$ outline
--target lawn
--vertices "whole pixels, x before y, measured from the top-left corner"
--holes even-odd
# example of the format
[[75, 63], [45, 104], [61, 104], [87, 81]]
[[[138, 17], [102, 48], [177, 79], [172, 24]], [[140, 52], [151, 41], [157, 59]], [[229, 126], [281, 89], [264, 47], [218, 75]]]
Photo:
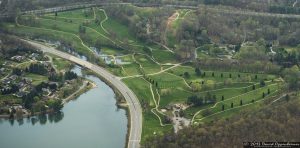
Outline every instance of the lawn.
[[158, 83], [158, 87], [161, 88], [180, 88], [188, 90], [190, 89], [187, 86], [187, 85], [182, 78], [175, 75], [168, 73], [164, 72], [159, 74], [154, 75], [150, 75], [149, 78], [153, 80]]
[[[87, 8], [85, 9], [80, 9], [69, 11], [59, 12], [57, 13], [57, 17], [64, 18], [80, 19], [92, 19], [94, 18], [94, 14], [92, 9], [91, 8]], [[53, 14], [47, 14], [50, 16], [55, 16], [55, 13], [51, 13]]]
[[[254, 111], [261, 107], [265, 105], [264, 102], [264, 100], [269, 99], [270, 99], [274, 96], [276, 96], [276, 94], [272, 94], [274, 95], [271, 95], [267, 97], [263, 100], [262, 101], [262, 99], [253, 103], [249, 103], [244, 105], [245, 106], [239, 106], [232, 109], [225, 110], [224, 112], [219, 112], [219, 113], [212, 116], [207, 117], [200, 121], [203, 122], [210, 122], [220, 119], [225, 119], [230, 117], [238, 113], [240, 113], [245, 110], [249, 110]], [[198, 120], [197, 122], [199, 122]]]
[[105, 46], [101, 48], [101, 52], [102, 54], [113, 55], [118, 55], [124, 53], [125, 53], [125, 51], [121, 49], [112, 48], [110, 47], [105, 47]]
[[160, 123], [158, 119], [152, 112], [148, 111], [143, 113], [143, 124], [142, 135], [142, 139], [141, 143], [145, 142], [147, 139], [153, 137], [155, 135], [162, 135], [164, 133], [169, 132], [173, 130], [173, 126], [169, 125], [165, 126], [160, 126]]
[[152, 97], [152, 95], [150, 91], [150, 87], [149, 83], [145, 80], [141, 78], [129, 78], [127, 79], [123, 79], [122, 81], [135, 93], [139, 100], [140, 100], [141, 104], [146, 103], [150, 105], [152, 107], [154, 107], [154, 103]]
[[60, 58], [56, 57], [54, 57], [53, 60], [54, 67], [59, 71], [63, 71], [70, 68], [72, 64], [69, 62]]
[[13, 95], [0, 95], [0, 104], [4, 101], [8, 102], [12, 104], [21, 104], [22, 103], [22, 99], [17, 97]]
[[[242, 103], [243, 105], [248, 104], [253, 102], [251, 101], [258, 101], [262, 99], [269, 97], [271, 95], [272, 95], [277, 92], [278, 88], [279, 89], [277, 84], [274, 83], [274, 84], [269, 85], [255, 90], [249, 91], [251, 92], [244, 93], [240, 95], [225, 99], [224, 101], [219, 101], [213, 108], [209, 108], [209, 109], [212, 113], [216, 113], [222, 111], [222, 107], [224, 104], [225, 110], [231, 108], [231, 103], [233, 103], [233, 107], [235, 107], [240, 106], [240, 102], [242, 99]], [[199, 115], [195, 118], [197, 119], [205, 117], [201, 114], [197, 114]], [[270, 95], [268, 95], [268, 88], [270, 91]], [[265, 93], [265, 97], [263, 98], [263, 93]]]
[[161, 69], [160, 65], [159, 65], [154, 62], [148, 57], [144, 55], [135, 55], [135, 58], [138, 63], [142, 65], [143, 68], [145, 73], [148, 74], [159, 72]]
[[48, 77], [40, 75], [29, 73], [30, 74], [26, 74], [25, 77], [31, 79], [32, 80], [32, 84], [36, 86], [37, 85], [43, 82], [44, 82], [48, 81]]
[[51, 39], [57, 41], [65, 41], [69, 43], [75, 48], [78, 53], [81, 53], [87, 55], [91, 55], [92, 53], [87, 47], [83, 46], [79, 37], [73, 34], [59, 31], [48, 29], [32, 27], [24, 26], [15, 27], [14, 25], [10, 24], [6, 24], [5, 27], [6, 29], [19, 35], [36, 38], [42, 38]]
[[136, 41], [135, 37], [133, 35], [129, 30], [129, 28], [121, 23], [117, 20], [109, 16], [108, 17], [107, 22], [106, 20], [103, 24], [103, 26], [108, 32], [113, 33], [115, 33], [118, 39], [122, 41], [124, 39], [128, 39], [130, 41]]
[[[245, 78], [248, 82], [258, 82], [261, 80], [271, 80], [276, 78], [276, 76], [267, 74], [261, 74], [245, 73], [233, 72], [229, 72], [213, 71], [201, 70], [202, 76], [197, 76], [195, 72], [195, 68], [194, 68], [190, 66], [179, 66], [174, 69], [170, 70], [169, 71], [174, 74], [179, 76], [183, 76], [185, 72], [188, 72], [190, 76], [189, 78], [185, 78], [189, 81], [193, 81], [197, 80], [200, 81], [204, 79], [207, 80], [212, 80], [218, 82], [223, 82], [227, 79], [230, 78], [230, 74], [233, 81], [234, 82], [243, 82]], [[204, 75], [205, 72], [205, 77]], [[223, 78], [222, 76], [223, 74]]]
[[147, 140], [145, 139], [149, 138], [154, 135], [162, 134], [171, 130], [172, 130], [173, 127], [171, 126], [163, 126], [165, 127], [160, 126], [160, 123], [158, 119], [150, 110], [155, 107], [150, 90], [150, 86], [149, 83], [141, 78], [129, 78], [123, 80], [130, 89], [136, 94], [140, 101], [142, 105], [142, 107], [144, 106], [148, 106], [147, 109], [143, 108], [143, 122], [142, 141]]
[[123, 67], [125, 71], [125, 76], [142, 75], [141, 74], [141, 73], [139, 69], [139, 66], [137, 64], [133, 63], [128, 65], [123, 65]]
[[171, 63], [179, 63], [176, 60], [175, 54], [170, 52], [166, 50], [158, 50], [156, 49], [152, 51], [153, 56], [155, 60], [156, 60], [160, 63], [162, 64]]

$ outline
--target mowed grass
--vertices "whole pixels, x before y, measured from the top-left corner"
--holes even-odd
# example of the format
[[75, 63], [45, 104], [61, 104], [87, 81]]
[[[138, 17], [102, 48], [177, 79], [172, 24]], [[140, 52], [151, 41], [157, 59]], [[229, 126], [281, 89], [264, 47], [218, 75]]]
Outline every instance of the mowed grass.
[[0, 104], [2, 104], [5, 100], [5, 102], [9, 102], [13, 104], [21, 104], [22, 103], [22, 99], [17, 97], [13, 95], [1, 95], [0, 93]]
[[[40, 24], [39, 28], [51, 29], [73, 34], [79, 36], [79, 27], [81, 24], [65, 22], [60, 21], [56, 20], [40, 18], [38, 20]], [[91, 45], [91, 46], [95, 44], [98, 39], [104, 43], [109, 42], [107, 43], [111, 42], [105, 38], [98, 33], [94, 30], [86, 27], [86, 31], [83, 35], [84, 37], [85, 35], [87, 39], [84, 38], [82, 39], [84, 40]]]
[[[155, 107], [155, 105], [150, 90], [150, 86], [148, 82], [141, 78], [129, 78], [122, 81], [126, 83], [126, 84], [136, 95], [140, 101], [141, 104], [143, 109], [143, 123], [142, 138], [142, 142], [151, 137], [154, 135], [160, 135], [173, 129], [173, 127], [171, 126], [161, 126], [159, 121], [157, 117], [151, 112], [151, 109]], [[144, 106], [148, 106], [146, 110]]]
[[107, 22], [106, 20], [103, 24], [103, 26], [108, 32], [112, 33], [112, 32], [116, 34], [118, 39], [122, 40], [125, 39], [126, 39], [134, 41], [136, 40], [132, 33], [129, 31], [128, 26], [126, 26], [121, 23], [117, 20], [109, 16], [108, 17]]
[[139, 55], [135, 55], [135, 58], [137, 62], [141, 64], [143, 68], [145, 73], [148, 74], [159, 72], [161, 69], [161, 67], [150, 59], [150, 58], [144, 55], [137, 54]]
[[100, 33], [107, 36], [108, 35], [110, 35], [106, 33], [101, 26], [100, 21], [101, 22], [104, 22], [106, 17], [105, 16], [104, 11], [101, 9], [94, 8], [95, 10], [96, 15], [100, 22], [99, 23], [98, 24], [94, 23], [90, 23], [89, 22], [88, 27], [90, 27], [96, 30]]
[[29, 64], [35, 63], [37, 62], [29, 61], [27, 61], [22, 63], [16, 64], [16, 67], [23, 69], [24, 69], [29, 66], [31, 65]]
[[69, 62], [58, 57], [53, 57], [53, 64], [55, 68], [59, 71], [63, 71], [70, 68], [72, 64]]
[[161, 135], [165, 133], [169, 132], [173, 130], [173, 126], [169, 125], [165, 126], [161, 126], [159, 121], [157, 117], [150, 111], [148, 111], [143, 113], [143, 123], [142, 134], [142, 138], [141, 143], [142, 143], [148, 140], [147, 139], [152, 137], [156, 135]]
[[163, 89], [164, 88], [180, 88], [185, 90], [189, 90], [189, 88], [187, 88], [187, 84], [185, 84], [184, 80], [181, 78], [177, 76], [173, 75], [169, 73], [164, 72], [159, 74], [153, 75], [149, 75], [149, 78], [153, 80], [154, 80], [156, 86], [156, 81], [158, 86], [158, 87]]
[[[240, 79], [246, 78], [244, 77], [249, 77], [249, 81], [252, 82], [258, 82], [261, 80], [271, 80], [276, 78], [276, 76], [275, 75], [265, 74], [259, 74], [247, 73], [233, 72], [229, 72], [213, 71], [201, 70], [202, 75], [205, 73], [205, 76], [201, 76], [197, 76], [195, 72], [195, 68], [188, 66], [180, 66], [168, 71], [174, 74], [179, 76], [183, 76], [185, 72], [188, 72], [190, 74], [190, 78], [185, 78], [190, 81], [194, 80], [198, 80], [199, 81], [204, 79], [207, 80], [212, 80], [218, 82], [223, 82], [227, 79], [230, 78], [230, 74], [233, 81], [243, 81]], [[223, 77], [221, 76], [223, 73]], [[257, 79], [256, 77], [257, 75]]]
[[131, 63], [133, 64], [123, 65], [123, 67], [125, 71], [125, 74], [127, 74], [123, 76], [128, 76], [141, 75], [142, 74], [140, 70], [139, 71], [139, 66], [135, 63]]
[[27, 74], [24, 76], [32, 80], [32, 84], [35, 86], [43, 82], [46, 82], [48, 79], [48, 77], [40, 75], [30, 73], [28, 74]]
[[174, 89], [169, 89], [169, 92], [168, 93], [164, 95], [165, 94], [161, 94], [160, 105], [161, 108], [165, 108], [168, 104], [169, 105], [177, 103], [182, 103], [182, 104], [186, 103], [187, 99], [187, 96], [190, 96], [194, 94], [191, 92], [180, 89], [176, 89], [178, 88]]
[[122, 67], [107, 67], [106, 69], [108, 70], [113, 74], [120, 77], [125, 76], [126, 76], [126, 75], [121, 68]]
[[73, 34], [68, 33], [60, 31], [48, 29], [32, 27], [28, 26], [21, 26], [15, 27], [15, 25], [11, 24], [6, 24], [5, 27], [7, 30], [15, 33], [19, 35], [23, 35], [33, 37], [43, 37], [49, 39], [64, 41], [70, 43], [74, 49], [75, 47], [77, 52], [87, 55], [89, 55], [93, 54], [89, 49], [82, 45], [80, 38]]
[[141, 78], [127, 78], [129, 79], [124, 79], [122, 80], [136, 95], [141, 103], [141, 104], [146, 103], [150, 105], [150, 107], [154, 107], [154, 103], [153, 101], [149, 83], [145, 80]]
[[[233, 103], [233, 107], [235, 107], [240, 106], [240, 102], [242, 99], [242, 105], [248, 104], [259, 100], [266, 98], [272, 95], [277, 92], [279, 88], [277, 84], [275, 83], [264, 87], [244, 93], [240, 95], [236, 96], [226, 99], [223, 101], [219, 101], [213, 108], [209, 108], [209, 109], [212, 113], [216, 113], [222, 111], [222, 106], [224, 105], [225, 110], [231, 108], [231, 103]], [[195, 118], [198, 119], [205, 117], [201, 114], [197, 114], [199, 115]], [[268, 89], [270, 90], [270, 94], [268, 94]], [[263, 97], [263, 93], [265, 93], [265, 97]]]
[[101, 48], [101, 52], [102, 54], [113, 55], [120, 55], [126, 52], [127, 51], [121, 50], [123, 49], [119, 49], [108, 47], [103, 47]]
[[162, 64], [171, 63], [179, 63], [176, 60], [175, 54], [170, 52], [166, 50], [153, 50], [152, 52], [153, 56], [155, 59], [156, 60], [160, 63]]
[[132, 58], [132, 55], [130, 54], [126, 55], [124, 55], [120, 57], [116, 57], [122, 60], [122, 62], [126, 62], [133, 63], [134, 62]]
[[[68, 18], [83, 19], [92, 19], [94, 18], [94, 14], [92, 9], [91, 8], [87, 8], [85, 9], [80, 9], [69, 11], [59, 12], [57, 13], [57, 17]], [[52, 14], [47, 14], [50, 16], [55, 16], [55, 13], [50, 13]], [[85, 11], [88, 13], [83, 12]], [[84, 15], [87, 14], [89, 15]]]
[[265, 105], [264, 101], [269, 99], [269, 100], [276, 96], [276, 92], [275, 94], [271, 94], [271, 95], [266, 97], [266, 98], [260, 100], [253, 103], [244, 104], [243, 106], [236, 106], [235, 108], [229, 109], [226, 110], [222, 112], [218, 112], [218, 113], [211, 116], [208, 116], [204, 118], [200, 121], [196, 121], [199, 122], [206, 122], [206, 123], [215, 121], [221, 119], [225, 119], [237, 114], [237, 113], [241, 113], [242, 111], [246, 111], [246, 110], [250, 111], [254, 111], [264, 106]]

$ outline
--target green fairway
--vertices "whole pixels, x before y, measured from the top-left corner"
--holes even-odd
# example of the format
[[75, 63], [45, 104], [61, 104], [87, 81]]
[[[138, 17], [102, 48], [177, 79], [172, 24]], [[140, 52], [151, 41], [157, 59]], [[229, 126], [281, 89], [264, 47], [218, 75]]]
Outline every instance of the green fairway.
[[161, 134], [165, 133], [169, 132], [173, 130], [173, 127], [170, 125], [164, 126], [160, 126], [160, 123], [156, 116], [151, 112], [149, 111], [150, 112], [145, 112], [143, 115], [143, 122], [142, 137], [142, 142], [146, 141], [147, 139], [153, 137], [151, 136], [159, 135], [163, 135]]
[[[71, 11], [58, 12], [57, 15], [57, 17], [66, 18], [84, 19], [92, 19], [94, 18], [94, 14], [92, 9], [88, 8], [84, 9], [79, 9]], [[55, 14], [49, 14], [49, 16], [55, 16]]]
[[130, 78], [122, 80], [128, 85], [130, 89], [134, 91], [137, 96], [140, 100], [141, 104], [146, 103], [151, 106], [154, 106], [154, 103], [151, 96], [152, 96], [150, 91], [150, 87], [148, 83], [144, 79], [140, 78]]
[[176, 59], [175, 54], [165, 50], [153, 50], [152, 52], [155, 59], [156, 60], [160, 63], [162, 64], [169, 63], [177, 63]]

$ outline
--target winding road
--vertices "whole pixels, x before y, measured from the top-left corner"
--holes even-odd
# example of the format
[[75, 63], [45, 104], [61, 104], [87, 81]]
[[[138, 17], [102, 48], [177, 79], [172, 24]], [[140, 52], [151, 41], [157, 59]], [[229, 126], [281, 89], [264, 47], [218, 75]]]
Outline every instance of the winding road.
[[70, 61], [80, 65], [91, 70], [102, 77], [103, 78], [114, 86], [123, 96], [127, 102], [128, 106], [129, 106], [130, 118], [130, 130], [128, 134], [129, 134], [128, 143], [127, 147], [130, 148], [138, 148], [140, 147], [140, 143], [142, 130], [142, 111], [141, 106], [135, 94], [120, 80], [109, 72], [103, 68], [86, 61], [69, 54], [58, 50], [52, 47], [46, 46], [42, 44], [31, 41], [26, 40], [22, 40], [30, 44], [44, 52], [53, 54], [62, 58]]

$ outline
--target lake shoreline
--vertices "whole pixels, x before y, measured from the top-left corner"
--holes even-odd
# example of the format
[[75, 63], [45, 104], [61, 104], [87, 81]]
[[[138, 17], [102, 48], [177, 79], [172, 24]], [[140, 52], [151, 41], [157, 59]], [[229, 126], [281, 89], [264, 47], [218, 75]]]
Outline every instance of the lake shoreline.
[[[62, 104], [64, 105], [68, 103], [69, 101], [73, 100], [83, 94], [87, 92], [92, 89], [97, 87], [97, 85], [93, 82], [89, 80], [84, 80], [85, 86], [84, 86], [80, 89], [79, 89], [64, 99], [62, 99]], [[29, 111], [27, 110], [28, 112], [24, 114], [22, 114], [22, 116], [17, 117], [15, 114], [13, 118], [11, 118], [11, 114], [6, 114], [0, 115], [0, 119], [15, 119], [19, 119], [26, 118], [39, 115], [42, 114], [51, 114], [56, 112], [52, 110], [48, 110], [44, 112], [34, 112], [33, 114]]]
[[126, 100], [125, 100], [123, 95], [116, 89], [114, 85], [113, 85], [108, 81], [100, 75], [97, 74], [90, 70], [84, 68], [83, 71], [86, 75], [94, 76], [98, 78], [102, 81], [112, 89], [115, 95], [116, 103], [117, 108], [124, 109], [126, 113], [127, 119], [127, 125], [126, 142], [126, 147], [127, 147], [129, 140], [130, 131], [131, 125], [130, 119], [131, 117], [128, 104], [127, 104]]

